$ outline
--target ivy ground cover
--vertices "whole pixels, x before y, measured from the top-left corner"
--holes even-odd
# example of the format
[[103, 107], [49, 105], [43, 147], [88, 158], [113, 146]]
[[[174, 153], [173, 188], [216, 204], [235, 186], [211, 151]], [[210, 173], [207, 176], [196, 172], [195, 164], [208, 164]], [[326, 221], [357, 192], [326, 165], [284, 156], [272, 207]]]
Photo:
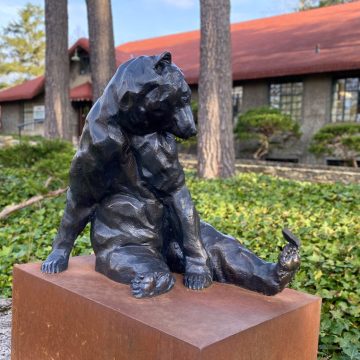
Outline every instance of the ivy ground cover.
[[[281, 228], [288, 227], [302, 239], [301, 255], [302, 259], [301, 269], [291, 287], [303, 291], [321, 296], [323, 300], [319, 352], [319, 359], [359, 359], [360, 332], [359, 328], [360, 270], [360, 186], [356, 184], [351, 185], [335, 184], [319, 184], [286, 180], [258, 174], [238, 174], [235, 178], [227, 180], [199, 180], [193, 172], [187, 172], [187, 182], [201, 217], [224, 232], [233, 235], [258, 255], [270, 261], [276, 261], [279, 250], [285, 243], [281, 235]], [[73, 153], [72, 146], [63, 143], [41, 141], [36, 147], [26, 144], [6, 150], [0, 150], [0, 210], [7, 205], [25, 200], [32, 196], [66, 186], [68, 169]], [[0, 220], [0, 296], [11, 297], [12, 266], [16, 263], [44, 260], [51, 249], [51, 242], [56, 232], [64, 208], [65, 196], [49, 199], [14, 213], [5, 220]], [[88, 227], [77, 241], [72, 255], [91, 253]]]

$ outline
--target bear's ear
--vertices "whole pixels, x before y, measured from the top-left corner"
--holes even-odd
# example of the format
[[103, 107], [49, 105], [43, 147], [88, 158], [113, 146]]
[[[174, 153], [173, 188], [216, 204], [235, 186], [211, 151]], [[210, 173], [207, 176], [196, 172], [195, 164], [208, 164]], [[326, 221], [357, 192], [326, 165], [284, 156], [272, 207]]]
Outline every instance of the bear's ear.
[[160, 55], [159, 55], [154, 67], [157, 72], [161, 73], [164, 68], [166, 65], [170, 65], [172, 61], [172, 57], [170, 52], [165, 52]]

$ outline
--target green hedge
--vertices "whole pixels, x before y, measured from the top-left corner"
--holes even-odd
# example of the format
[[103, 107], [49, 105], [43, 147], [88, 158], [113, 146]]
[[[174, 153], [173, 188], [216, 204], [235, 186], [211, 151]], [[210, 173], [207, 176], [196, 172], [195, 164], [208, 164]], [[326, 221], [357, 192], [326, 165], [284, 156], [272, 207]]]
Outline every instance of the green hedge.
[[[360, 193], [360, 185], [324, 184], [316, 184], [279, 179], [274, 177], [255, 174], [240, 174], [233, 179], [206, 181], [197, 179], [194, 173], [187, 172], [187, 182], [198, 210], [203, 218], [224, 232], [234, 235], [260, 256], [270, 261], [276, 261], [280, 246], [284, 245], [281, 234], [281, 228], [286, 226], [293, 230], [302, 240], [302, 264], [301, 269], [292, 285], [293, 288], [320, 295], [323, 299], [320, 341], [320, 357], [336, 359], [358, 359], [359, 329], [359, 275]], [[54, 199], [46, 200], [38, 204], [19, 211], [0, 223], [0, 286], [2, 295], [11, 296], [11, 273], [13, 264], [45, 259], [51, 248], [51, 241], [55, 234], [64, 208], [65, 195]], [[14, 166], [6, 160], [0, 160], [0, 208], [8, 204], [26, 199], [40, 191], [45, 191], [43, 184], [51, 174], [53, 180], [48, 187], [52, 189], [64, 185], [73, 150], [70, 146], [66, 145], [60, 150], [44, 152], [37, 161], [27, 167]], [[73, 254], [86, 254], [91, 253], [88, 228], [77, 241]], [[6, 159], [3, 155], [0, 149], [0, 159]], [[16, 152], [18, 148], [14, 147], [12, 151]]]
[[257, 150], [254, 154], [254, 158], [259, 159], [265, 157], [268, 153], [272, 144], [271, 140], [276, 135], [280, 141], [277, 146], [285, 144], [286, 140], [292, 137], [298, 138], [301, 134], [300, 129], [300, 125], [288, 115], [274, 108], [264, 106], [262, 107], [251, 109], [244, 113], [239, 115], [238, 120], [234, 129], [235, 136], [240, 140], [249, 139], [255, 139], [259, 141], [259, 146]]
[[67, 186], [69, 165], [74, 154], [74, 149], [72, 145], [65, 142], [44, 140], [40, 142], [36, 147], [26, 142], [14, 147], [0, 149], [0, 208], [13, 203], [17, 203], [32, 196]]
[[352, 161], [353, 166], [357, 166], [355, 158], [360, 157], [360, 123], [355, 123], [345, 122], [343, 123], [338, 123], [328, 124], [321, 128], [314, 136], [310, 145], [309, 150], [316, 155], [331, 155], [343, 160]]
[[267, 107], [262, 107], [251, 109], [243, 114], [240, 114], [236, 125], [234, 131], [240, 140], [245, 136], [246, 138], [249, 132], [253, 134], [263, 134], [267, 136], [271, 136], [275, 133], [290, 132], [300, 136], [299, 124], [288, 115], [275, 108]]

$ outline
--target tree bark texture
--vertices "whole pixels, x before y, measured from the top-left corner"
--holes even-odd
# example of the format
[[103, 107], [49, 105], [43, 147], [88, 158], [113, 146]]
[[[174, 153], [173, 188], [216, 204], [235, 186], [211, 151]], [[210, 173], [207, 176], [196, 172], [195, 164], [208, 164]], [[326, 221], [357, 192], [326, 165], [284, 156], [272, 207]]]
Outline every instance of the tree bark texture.
[[111, 4], [111, 0], [86, 0], [87, 7], [90, 47], [90, 60], [93, 96], [94, 103], [102, 94], [104, 89], [116, 70], [114, 40], [112, 19]]
[[68, 21], [67, 0], [45, 0], [45, 19], [46, 41], [45, 70], [45, 113], [46, 117], [45, 124], [45, 136], [49, 138], [61, 137], [71, 141], [70, 120], [69, 78], [68, 32]]
[[201, 21], [200, 62], [198, 123], [199, 128], [198, 141], [198, 175], [205, 178], [230, 177], [235, 174], [235, 162], [232, 113], [232, 80], [231, 57], [230, 18], [230, 0], [200, 0]]

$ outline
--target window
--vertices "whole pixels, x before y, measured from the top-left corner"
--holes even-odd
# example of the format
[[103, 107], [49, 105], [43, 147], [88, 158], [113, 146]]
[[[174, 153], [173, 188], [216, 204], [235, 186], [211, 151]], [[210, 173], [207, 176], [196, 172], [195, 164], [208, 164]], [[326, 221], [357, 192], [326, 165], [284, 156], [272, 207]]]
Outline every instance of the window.
[[23, 120], [24, 118], [23, 124], [26, 124], [24, 129], [27, 130], [31, 131], [34, 130], [33, 117], [33, 106], [31, 102], [25, 102], [24, 105], [24, 115]]
[[[352, 161], [343, 160], [333, 159], [327, 159], [326, 162], [327, 165], [332, 166], [343, 166], [352, 167]], [[360, 161], [356, 161], [358, 166], [360, 166]]]
[[266, 161], [270, 161], [282, 163], [284, 162], [287, 163], [298, 163], [299, 161], [299, 159], [295, 158], [280, 158], [266, 157]]
[[45, 109], [44, 105], [38, 105], [33, 107], [33, 118], [34, 122], [40, 122], [44, 121], [45, 117]]
[[285, 113], [290, 115], [295, 120], [300, 121], [302, 117], [302, 108], [303, 86], [303, 82], [291, 82], [289, 83], [274, 83], [270, 85], [270, 106], [276, 108]]
[[345, 78], [341, 79], [337, 79], [334, 84], [333, 91], [332, 111], [331, 120], [333, 122], [360, 122], [360, 111], [359, 100], [360, 82], [359, 78]]
[[90, 60], [88, 55], [82, 55], [80, 58], [80, 67], [79, 71], [81, 75], [87, 74], [90, 73]]
[[24, 131], [34, 131], [35, 129], [35, 123], [43, 123], [45, 118], [45, 109], [44, 105], [33, 105], [33, 103], [29, 102], [25, 102], [24, 105], [24, 115], [23, 120], [24, 118], [23, 124], [25, 124], [24, 129]]
[[243, 91], [243, 87], [241, 86], [237, 86], [233, 88], [232, 92], [232, 96], [233, 114], [234, 119], [241, 111], [242, 101]]

